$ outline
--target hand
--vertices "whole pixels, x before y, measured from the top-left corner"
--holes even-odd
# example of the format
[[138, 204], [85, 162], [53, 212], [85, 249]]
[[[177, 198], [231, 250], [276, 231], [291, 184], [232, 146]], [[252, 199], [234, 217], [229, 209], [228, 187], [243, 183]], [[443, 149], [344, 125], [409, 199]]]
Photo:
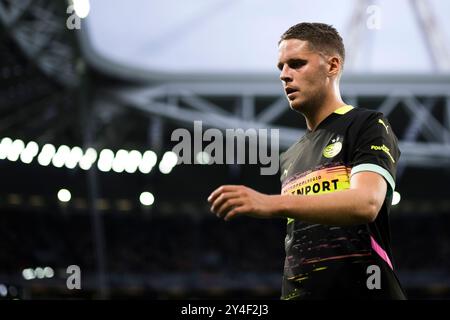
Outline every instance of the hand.
[[245, 186], [239, 185], [224, 185], [212, 192], [207, 201], [211, 204], [211, 212], [215, 213], [217, 217], [222, 218], [227, 221], [239, 215], [246, 215], [261, 218], [270, 218], [274, 216], [276, 212], [276, 195], [269, 195], [263, 194]]

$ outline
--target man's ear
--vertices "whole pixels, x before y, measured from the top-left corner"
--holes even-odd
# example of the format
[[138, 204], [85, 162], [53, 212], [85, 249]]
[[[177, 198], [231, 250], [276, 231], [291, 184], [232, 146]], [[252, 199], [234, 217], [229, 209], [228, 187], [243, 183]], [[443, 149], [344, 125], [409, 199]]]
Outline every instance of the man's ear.
[[331, 76], [335, 76], [339, 75], [340, 72], [342, 67], [341, 60], [338, 56], [333, 56], [328, 59], [328, 74]]

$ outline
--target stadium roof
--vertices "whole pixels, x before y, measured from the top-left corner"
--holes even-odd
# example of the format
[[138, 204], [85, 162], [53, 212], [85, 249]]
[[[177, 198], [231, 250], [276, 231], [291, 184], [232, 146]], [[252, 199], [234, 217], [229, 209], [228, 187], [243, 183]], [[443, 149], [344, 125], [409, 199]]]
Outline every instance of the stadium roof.
[[[116, 0], [96, 0], [91, 2], [91, 9], [84, 25], [85, 48], [98, 58], [114, 62], [116, 66], [127, 67], [154, 75], [159, 74], [242, 74], [276, 75], [277, 43], [280, 35], [290, 26], [302, 21], [318, 21], [334, 25], [345, 39], [348, 55], [355, 54], [347, 67], [347, 73], [382, 74], [428, 74], [439, 73], [450, 74], [450, 65], [442, 67], [433, 62], [433, 44], [448, 49], [450, 42], [450, 20], [444, 14], [450, 12], [450, 2], [443, 0], [354, 1], [350, 0], [337, 1], [322, 0], [308, 1], [290, 0], [270, 1], [246, 0], [242, 1], [218, 0], [205, 1], [195, 0], [186, 2], [173, 0], [159, 1], [135, 0], [126, 1]], [[445, 59], [437, 59], [437, 63], [441, 62]]]

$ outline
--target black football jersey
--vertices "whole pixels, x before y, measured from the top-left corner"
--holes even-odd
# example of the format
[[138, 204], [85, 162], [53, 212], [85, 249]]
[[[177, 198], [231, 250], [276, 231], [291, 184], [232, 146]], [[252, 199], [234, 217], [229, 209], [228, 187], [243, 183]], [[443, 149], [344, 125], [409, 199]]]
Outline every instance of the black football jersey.
[[396, 167], [400, 156], [397, 139], [387, 119], [379, 112], [347, 105], [338, 109], [321, 122], [314, 131], [308, 130], [302, 138], [280, 156], [282, 194], [305, 195], [319, 195], [349, 189], [351, 176], [359, 172], [369, 171], [378, 173], [387, 181], [388, 189], [384, 203], [374, 222], [366, 224], [349, 226], [337, 226], [306, 223], [300, 220], [288, 219], [285, 246], [286, 254], [281, 299], [342, 299], [346, 298], [363, 299], [404, 299], [405, 296], [395, 273], [390, 245], [389, 213], [395, 188]]

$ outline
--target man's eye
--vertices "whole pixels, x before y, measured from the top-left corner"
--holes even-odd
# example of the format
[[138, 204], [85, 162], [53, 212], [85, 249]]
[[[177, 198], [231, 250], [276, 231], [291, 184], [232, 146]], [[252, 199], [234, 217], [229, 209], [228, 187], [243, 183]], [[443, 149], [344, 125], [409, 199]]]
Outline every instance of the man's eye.
[[306, 63], [302, 62], [298, 61], [300, 62], [294, 62], [290, 64], [290, 68], [295, 69], [297, 69], [305, 65], [305, 64]]

